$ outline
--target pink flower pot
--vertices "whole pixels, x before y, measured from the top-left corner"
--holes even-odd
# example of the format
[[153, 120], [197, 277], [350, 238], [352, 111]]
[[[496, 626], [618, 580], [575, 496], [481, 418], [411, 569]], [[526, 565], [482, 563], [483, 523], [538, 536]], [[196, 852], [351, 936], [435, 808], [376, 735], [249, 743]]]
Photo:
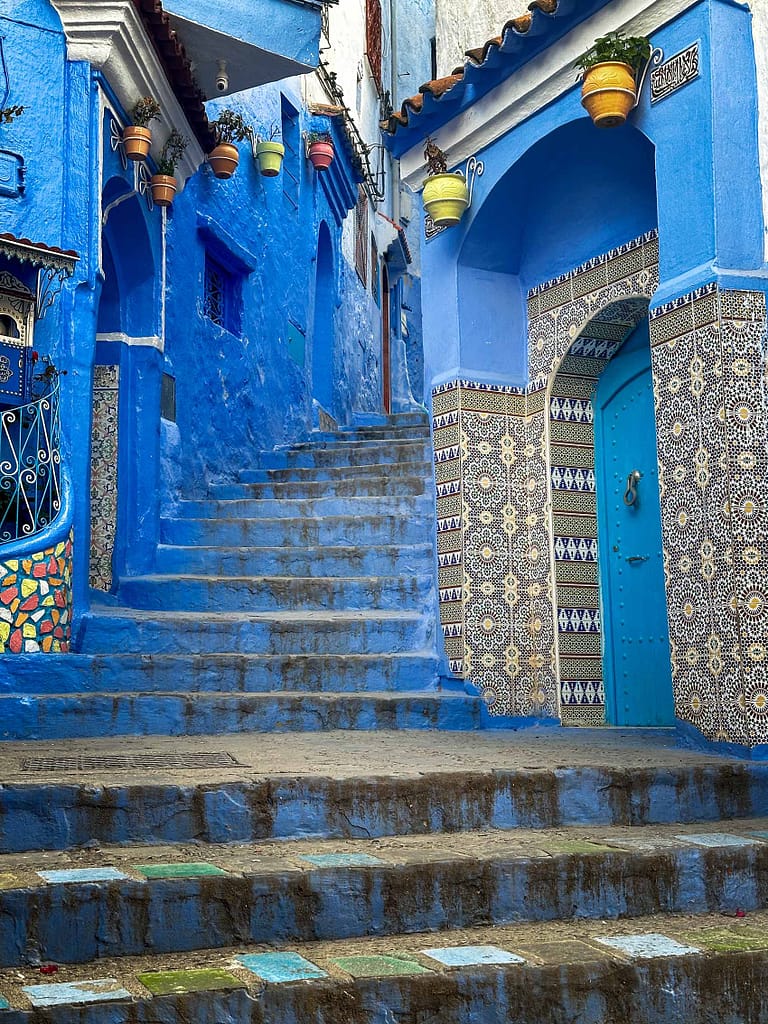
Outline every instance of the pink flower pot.
[[316, 171], [322, 171], [328, 169], [334, 158], [334, 149], [332, 144], [318, 141], [310, 144], [309, 149], [309, 159]]

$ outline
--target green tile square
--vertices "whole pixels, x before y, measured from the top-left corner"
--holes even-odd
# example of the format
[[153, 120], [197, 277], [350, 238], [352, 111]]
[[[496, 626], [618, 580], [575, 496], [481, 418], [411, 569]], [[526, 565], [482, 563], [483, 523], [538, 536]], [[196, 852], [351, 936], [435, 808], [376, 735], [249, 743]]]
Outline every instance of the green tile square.
[[381, 955], [356, 955], [332, 958], [330, 962], [355, 978], [409, 975], [427, 973], [432, 973], [413, 959], [401, 956]]
[[138, 975], [139, 980], [153, 995], [157, 996], [216, 990], [246, 988], [244, 982], [226, 970], [211, 968], [174, 970], [144, 973]]
[[148, 879], [188, 878], [226, 875], [226, 871], [210, 863], [200, 862], [196, 863], [176, 863], [141, 865], [134, 865], [134, 869]]
[[703, 947], [714, 952], [732, 952], [758, 950], [768, 948], [768, 935], [763, 936], [742, 930], [723, 928], [713, 928], [685, 934], [684, 938], [686, 942]]

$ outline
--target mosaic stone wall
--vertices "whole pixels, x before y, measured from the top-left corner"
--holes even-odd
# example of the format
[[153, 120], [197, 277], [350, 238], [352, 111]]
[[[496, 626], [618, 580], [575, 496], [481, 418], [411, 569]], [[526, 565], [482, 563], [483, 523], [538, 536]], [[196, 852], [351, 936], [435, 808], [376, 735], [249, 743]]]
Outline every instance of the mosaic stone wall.
[[119, 366], [113, 365], [94, 367], [91, 472], [91, 540], [89, 581], [91, 587], [108, 592], [112, 586], [112, 561], [117, 523], [118, 408], [119, 388]]
[[73, 543], [71, 533], [67, 540], [45, 550], [21, 559], [10, 559], [0, 562], [0, 653], [49, 653], [68, 652], [70, 643], [72, 595], [72, 557]]
[[652, 311], [651, 336], [657, 422], [666, 581], [676, 713], [709, 738], [753, 745], [768, 743], [768, 546], [768, 397], [766, 393], [766, 302], [762, 292], [721, 290], [713, 285]]
[[543, 717], [561, 716], [573, 724], [598, 724], [604, 720], [597, 582], [597, 553], [591, 393], [599, 374], [645, 314], [658, 280], [658, 240], [652, 232], [537, 288], [529, 293], [529, 386], [522, 388], [483, 385], [467, 380], [455, 380], [433, 390], [433, 418], [437, 492], [439, 581], [442, 625], [452, 672], [472, 680], [481, 690], [493, 713]]

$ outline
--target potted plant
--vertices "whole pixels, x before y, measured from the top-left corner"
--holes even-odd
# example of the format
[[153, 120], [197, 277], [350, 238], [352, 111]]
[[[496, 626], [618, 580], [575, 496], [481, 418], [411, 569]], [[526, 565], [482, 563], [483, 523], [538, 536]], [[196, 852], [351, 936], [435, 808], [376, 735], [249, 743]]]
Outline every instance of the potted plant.
[[261, 140], [257, 143], [255, 151], [261, 175], [269, 177], [276, 176], [280, 171], [285, 151], [284, 146], [278, 139], [280, 130], [278, 124], [272, 124], [270, 131], [269, 140]]
[[317, 171], [322, 171], [328, 169], [334, 158], [334, 148], [330, 134], [326, 132], [312, 132], [307, 134], [308, 153], [308, 157], [313, 167]]
[[149, 125], [152, 120], [159, 118], [162, 109], [154, 98], [147, 96], [139, 99], [134, 105], [130, 113], [132, 124], [124, 129], [123, 136], [124, 151], [127, 158], [134, 161], [145, 160], [149, 155], [152, 137]]
[[446, 155], [429, 136], [426, 141], [424, 153], [427, 164], [428, 176], [424, 183], [423, 192], [423, 201], [425, 209], [437, 226], [446, 227], [453, 226], [459, 223], [469, 203], [469, 198], [466, 180], [460, 172], [448, 172]]
[[583, 71], [582, 88], [582, 103], [597, 127], [608, 128], [623, 125], [637, 101], [637, 80], [640, 71], [650, 58], [651, 46], [647, 37], [626, 37], [622, 32], [614, 32], [597, 39], [593, 46], [579, 60], [575, 66]]
[[20, 105], [15, 105], [7, 107], [0, 108], [0, 124], [10, 124], [18, 117], [22, 115], [26, 108]]
[[177, 189], [177, 182], [175, 176], [176, 168], [187, 147], [188, 142], [175, 128], [170, 134], [163, 146], [157, 168], [157, 172], [150, 179], [153, 200], [159, 207], [168, 207], [172, 205]]
[[252, 131], [238, 112], [226, 108], [221, 110], [217, 119], [211, 125], [217, 144], [208, 156], [208, 161], [216, 178], [224, 180], [231, 178], [237, 168], [239, 161], [239, 152], [235, 143], [242, 141], [251, 136]]

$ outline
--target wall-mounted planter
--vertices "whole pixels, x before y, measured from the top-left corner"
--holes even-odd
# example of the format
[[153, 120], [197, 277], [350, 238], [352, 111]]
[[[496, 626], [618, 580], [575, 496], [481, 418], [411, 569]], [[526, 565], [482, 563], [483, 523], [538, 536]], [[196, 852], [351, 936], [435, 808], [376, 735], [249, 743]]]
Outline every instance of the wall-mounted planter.
[[328, 169], [334, 158], [334, 148], [331, 142], [316, 141], [309, 144], [308, 156], [313, 168], [317, 171], [322, 171]]
[[219, 143], [211, 152], [208, 157], [208, 161], [216, 178], [223, 180], [231, 178], [236, 171], [239, 161], [239, 151], [235, 145], [228, 143]]
[[423, 196], [423, 201], [425, 209], [436, 225], [446, 227], [453, 226], [459, 223], [469, 203], [469, 193], [466, 180], [462, 174], [456, 173], [441, 173], [428, 177], [424, 183]]
[[637, 101], [637, 88], [634, 69], [628, 64], [620, 62], [603, 62], [589, 68], [584, 74], [582, 86], [582, 103], [596, 126], [602, 128], [618, 127], [624, 123]]
[[177, 189], [177, 183], [176, 178], [168, 175], [160, 174], [151, 176], [150, 183], [153, 201], [158, 207], [170, 207], [174, 200]]
[[261, 175], [269, 177], [276, 176], [280, 172], [285, 150], [283, 144], [275, 141], [261, 141], [256, 145], [255, 152]]
[[123, 132], [123, 144], [126, 157], [131, 160], [138, 161], [147, 159], [150, 151], [152, 135], [150, 129], [146, 127], [132, 125], [125, 128]]

